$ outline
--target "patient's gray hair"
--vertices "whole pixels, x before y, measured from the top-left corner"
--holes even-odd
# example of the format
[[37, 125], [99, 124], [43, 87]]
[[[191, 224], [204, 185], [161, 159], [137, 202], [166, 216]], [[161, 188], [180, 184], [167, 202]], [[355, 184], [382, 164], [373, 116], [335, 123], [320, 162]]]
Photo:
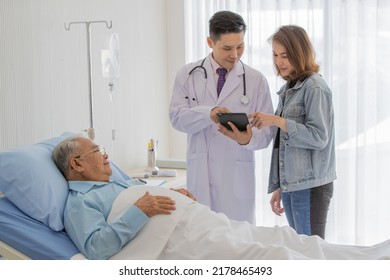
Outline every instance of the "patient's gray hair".
[[85, 137], [83, 136], [76, 136], [65, 139], [57, 145], [53, 151], [52, 156], [53, 160], [57, 167], [65, 178], [68, 179], [69, 170], [70, 164], [69, 166], [69, 161], [72, 156], [74, 156], [76, 150], [80, 147], [79, 140], [81, 139], [85, 139]]

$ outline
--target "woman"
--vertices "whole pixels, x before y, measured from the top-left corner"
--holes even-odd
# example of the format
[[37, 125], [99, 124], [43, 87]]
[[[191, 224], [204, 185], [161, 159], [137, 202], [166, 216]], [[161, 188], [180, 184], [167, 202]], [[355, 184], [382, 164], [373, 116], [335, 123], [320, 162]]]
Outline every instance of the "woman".
[[331, 91], [322, 77], [318, 74], [319, 66], [315, 61], [315, 54], [311, 43], [305, 30], [299, 26], [287, 25], [279, 28], [270, 39], [272, 45], [275, 67], [277, 72], [286, 82], [277, 94], [279, 95], [279, 103], [275, 115], [271, 115], [257, 112], [248, 116], [253, 119], [251, 123], [258, 128], [266, 126], [276, 126], [277, 130], [271, 162], [268, 193], [272, 193], [271, 204], [272, 211], [279, 216], [285, 212], [290, 226], [294, 228], [299, 234], [316, 235], [324, 238], [327, 215], [331, 198], [333, 194], [333, 182], [336, 178], [335, 161], [334, 122], [334, 116]]

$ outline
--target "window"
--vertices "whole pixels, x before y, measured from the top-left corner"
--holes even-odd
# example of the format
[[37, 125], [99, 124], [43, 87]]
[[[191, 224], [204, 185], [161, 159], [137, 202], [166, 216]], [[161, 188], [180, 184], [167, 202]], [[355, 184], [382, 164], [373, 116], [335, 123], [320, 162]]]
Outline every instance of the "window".
[[[210, 51], [206, 43], [208, 32], [208, 20], [217, 10], [230, 10], [241, 14], [247, 23], [246, 50], [242, 60], [260, 71], [267, 77], [275, 107], [278, 101], [275, 93], [285, 81], [275, 76], [272, 60], [272, 51], [268, 39], [278, 26], [286, 24], [298, 24], [307, 30], [316, 51], [317, 61], [321, 67], [321, 72], [333, 92], [336, 125], [336, 151], [338, 178], [335, 182], [335, 191], [328, 217], [327, 240], [336, 243], [370, 245], [387, 239], [390, 227], [387, 202], [390, 198], [390, 189], [387, 176], [388, 162], [390, 155], [390, 95], [387, 91], [390, 87], [390, 72], [386, 70], [390, 62], [390, 57], [387, 52], [390, 48], [390, 2], [383, 0], [362, 0], [358, 1], [344, 0], [277, 0], [273, 1], [237, 0], [194, 0], [186, 2], [186, 62], [194, 61], [206, 56]], [[277, 218], [271, 211], [269, 205], [270, 196], [266, 195], [270, 155], [270, 149], [257, 152], [257, 221], [259, 225], [287, 224], [285, 218]]]

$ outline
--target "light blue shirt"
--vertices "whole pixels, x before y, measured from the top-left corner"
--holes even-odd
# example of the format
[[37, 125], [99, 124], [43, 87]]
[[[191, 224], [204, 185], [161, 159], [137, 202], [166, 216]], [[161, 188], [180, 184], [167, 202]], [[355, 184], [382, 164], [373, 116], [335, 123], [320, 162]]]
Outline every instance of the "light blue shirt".
[[107, 219], [111, 210], [112, 205], [116, 197], [129, 186], [143, 184], [137, 180], [128, 180], [124, 181], [103, 182], [87, 181], [68, 181], [70, 190], [64, 212], [64, 222], [65, 228], [68, 234], [80, 251], [89, 259], [107, 259], [119, 251], [124, 245], [128, 243], [147, 222], [150, 218], [134, 205], [130, 206], [129, 208], [120, 218], [109, 224], [107, 223]]

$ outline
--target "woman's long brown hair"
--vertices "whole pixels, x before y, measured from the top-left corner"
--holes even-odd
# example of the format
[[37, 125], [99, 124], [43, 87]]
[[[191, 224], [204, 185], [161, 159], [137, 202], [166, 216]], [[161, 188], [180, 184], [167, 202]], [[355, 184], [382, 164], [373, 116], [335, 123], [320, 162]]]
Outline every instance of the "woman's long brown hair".
[[[302, 81], [314, 73], [318, 73], [320, 67], [315, 61], [315, 55], [314, 50], [306, 31], [302, 27], [294, 25], [286, 25], [281, 27], [268, 39], [272, 42], [276, 41], [287, 49], [286, 50], [287, 57], [290, 63], [294, 68], [295, 71], [288, 77], [282, 77], [285, 79], [294, 81], [298, 80]], [[276, 65], [275, 66], [278, 75], [280, 75], [280, 71]]]

